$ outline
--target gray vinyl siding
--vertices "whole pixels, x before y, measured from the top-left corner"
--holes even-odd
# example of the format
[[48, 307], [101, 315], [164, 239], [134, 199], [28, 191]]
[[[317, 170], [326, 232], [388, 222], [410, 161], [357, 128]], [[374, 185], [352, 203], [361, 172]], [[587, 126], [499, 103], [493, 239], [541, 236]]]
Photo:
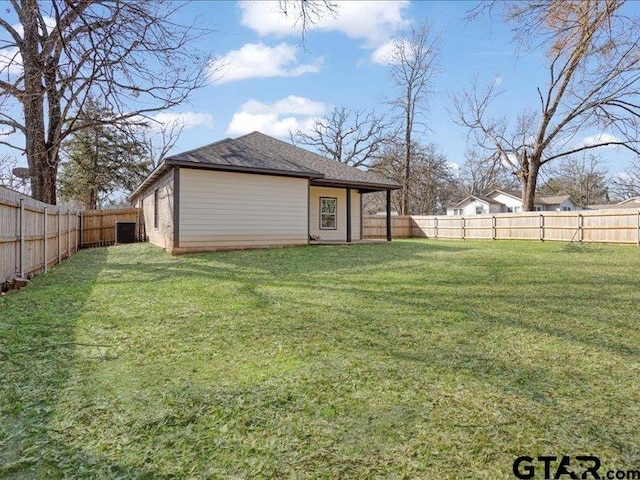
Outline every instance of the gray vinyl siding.
[[303, 244], [308, 243], [307, 213], [308, 205], [308, 180], [301, 178], [216, 171], [199, 170], [182, 168], [180, 172], [180, 193], [179, 214], [180, 249], [199, 248], [242, 247]]
[[[149, 188], [145, 192], [142, 198], [142, 204], [145, 222], [146, 233], [150, 243], [154, 244], [169, 250], [173, 247], [173, 212], [174, 192], [173, 171], [169, 171]], [[154, 199], [156, 189], [158, 192], [158, 224], [156, 228], [154, 225]]]
[[[310, 233], [311, 237], [319, 237], [320, 240], [337, 241], [346, 241], [346, 188], [313, 187], [313, 185], [310, 189], [310, 206], [309, 211]], [[320, 229], [320, 197], [337, 198], [337, 228], [334, 230]], [[359, 240], [361, 229], [361, 217], [360, 213], [361, 203], [360, 198], [361, 194], [356, 190], [351, 190], [351, 225], [352, 240]]]

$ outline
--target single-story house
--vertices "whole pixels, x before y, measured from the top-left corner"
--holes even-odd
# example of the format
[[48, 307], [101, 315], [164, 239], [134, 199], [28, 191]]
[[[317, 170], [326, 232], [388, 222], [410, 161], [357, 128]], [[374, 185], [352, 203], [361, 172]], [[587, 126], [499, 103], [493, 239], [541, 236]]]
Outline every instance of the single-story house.
[[[246, 248], [308, 244], [312, 241], [328, 241], [349, 242], [362, 239], [362, 195], [372, 192], [386, 191], [387, 211], [390, 212], [390, 191], [401, 187], [373, 173], [354, 168], [258, 132], [233, 139], [229, 138], [192, 150], [165, 158], [129, 197], [132, 204], [143, 209], [147, 235], [150, 242], [175, 253], [236, 248]], [[390, 215], [387, 221], [387, 240], [391, 240]]]
[[[522, 200], [519, 192], [507, 191], [497, 189], [492, 191], [485, 196], [469, 195], [459, 202], [447, 207], [447, 215], [456, 215], [467, 216], [500, 213], [517, 213], [522, 211]], [[534, 211], [562, 211], [581, 210], [582, 206], [576, 202], [568, 195], [546, 196], [536, 195], [534, 201]]]

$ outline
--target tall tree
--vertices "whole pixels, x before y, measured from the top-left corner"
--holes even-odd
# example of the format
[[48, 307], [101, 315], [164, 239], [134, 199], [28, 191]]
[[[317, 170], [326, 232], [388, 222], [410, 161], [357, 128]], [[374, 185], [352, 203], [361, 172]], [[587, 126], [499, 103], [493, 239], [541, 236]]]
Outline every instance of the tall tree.
[[550, 173], [549, 177], [540, 188], [540, 193], [553, 195], [562, 194], [567, 194], [582, 205], [604, 204], [609, 202], [609, 183], [607, 170], [604, 166], [601, 158], [592, 154], [579, 156], [573, 156], [565, 159]]
[[[490, 6], [502, 8], [506, 21], [514, 24], [516, 39], [523, 45], [544, 48], [546, 55], [548, 79], [546, 85], [537, 87], [538, 109], [529, 109], [511, 120], [492, 116], [491, 107], [499, 96], [497, 82], [492, 82], [484, 91], [476, 87], [454, 98], [456, 122], [468, 128], [471, 138], [477, 147], [500, 156], [502, 162], [509, 164], [519, 179], [522, 191], [523, 209], [533, 210], [535, 193], [541, 167], [551, 161], [580, 152], [616, 144], [635, 152], [640, 152], [639, 136], [640, 104], [637, 100], [640, 92], [640, 23], [637, 17], [626, 15], [623, 11], [624, 0], [588, 0], [580, 1], [548, 0], [537, 1], [491, 2]], [[572, 140], [590, 131], [605, 132], [578, 144]]]
[[[164, 2], [134, 2], [123, 0], [13, 0], [3, 7], [9, 14], [0, 18], [0, 26], [5, 32], [0, 48], [10, 60], [0, 65], [0, 124], [4, 133], [21, 133], [25, 143], [17, 145], [6, 140], [1, 143], [26, 153], [34, 198], [50, 203], [56, 203], [56, 182], [62, 142], [68, 137], [92, 125], [74, 120], [75, 113], [81, 111], [90, 96], [101, 99], [113, 112], [113, 122], [144, 116], [182, 103], [192, 91], [207, 82], [212, 60], [196, 50], [193, 41], [204, 32], [191, 25], [182, 25], [176, 22], [176, 15], [182, 4], [176, 7]], [[13, 25], [5, 19], [15, 15], [19, 23]]]
[[467, 153], [465, 161], [461, 169], [460, 176], [466, 195], [485, 195], [495, 189], [510, 190], [515, 190], [518, 186], [518, 182], [517, 178], [509, 168], [502, 163], [500, 155], [494, 153], [488, 157], [482, 155], [476, 151], [471, 151]]
[[432, 87], [431, 83], [435, 73], [439, 42], [439, 37], [432, 34], [431, 27], [426, 21], [416, 26], [413, 26], [398, 39], [393, 42], [391, 51], [385, 60], [388, 66], [391, 78], [397, 91], [397, 96], [390, 102], [399, 114], [404, 148], [402, 178], [398, 179], [402, 185], [400, 207], [401, 214], [408, 214], [410, 202], [410, 182], [412, 167], [412, 148], [415, 130], [420, 125], [424, 125], [423, 115], [427, 106], [427, 101]]
[[356, 167], [367, 166], [372, 158], [377, 154], [385, 142], [391, 138], [390, 125], [373, 111], [355, 111], [342, 107], [336, 107], [329, 116], [316, 119], [309, 133], [299, 130], [290, 133], [290, 138], [294, 144], [301, 144], [314, 147], [322, 154], [337, 161]]
[[[410, 195], [406, 214], [419, 215], [437, 214], [446, 212], [446, 204], [453, 199], [460, 197], [460, 186], [457, 175], [444, 155], [438, 152], [436, 146], [432, 144], [423, 145], [414, 142], [411, 149], [412, 167], [411, 176], [409, 180], [408, 189]], [[386, 142], [380, 154], [371, 165], [372, 170], [398, 183], [402, 182], [405, 174], [404, 163], [405, 148], [402, 141]], [[400, 212], [405, 200], [401, 191], [393, 191], [392, 196], [392, 203], [394, 210]], [[383, 199], [378, 196], [368, 210], [381, 210], [384, 204]]]
[[87, 209], [98, 209], [116, 191], [128, 193], [139, 184], [150, 171], [150, 161], [145, 158], [145, 148], [125, 127], [112, 124], [113, 113], [91, 98], [86, 102], [84, 110], [77, 115], [76, 123], [80, 128], [63, 143], [62, 153], [65, 160], [62, 164], [59, 181], [60, 187], [60, 198], [65, 201], [74, 200], [80, 202]]

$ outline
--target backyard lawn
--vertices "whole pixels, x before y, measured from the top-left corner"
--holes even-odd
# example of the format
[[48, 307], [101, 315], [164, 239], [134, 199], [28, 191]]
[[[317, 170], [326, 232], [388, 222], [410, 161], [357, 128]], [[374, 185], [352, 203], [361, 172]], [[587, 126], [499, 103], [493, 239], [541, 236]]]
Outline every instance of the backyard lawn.
[[480, 242], [407, 240], [384, 244], [308, 247], [171, 256], [147, 243], [85, 250], [33, 280], [28, 288], [0, 297], [0, 478], [243, 478], [472, 479], [515, 478], [511, 467], [518, 456], [572, 456], [595, 455], [603, 462], [600, 471], [640, 469], [640, 248], [529, 242]]

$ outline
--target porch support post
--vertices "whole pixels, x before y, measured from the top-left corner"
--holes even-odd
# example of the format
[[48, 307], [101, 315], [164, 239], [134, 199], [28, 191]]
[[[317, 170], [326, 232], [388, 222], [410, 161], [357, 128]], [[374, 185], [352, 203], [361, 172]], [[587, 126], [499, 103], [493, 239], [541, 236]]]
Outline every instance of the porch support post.
[[346, 239], [347, 243], [352, 243], [352, 226], [351, 203], [351, 188], [346, 186], [346, 223], [347, 221], [346, 230]]
[[386, 238], [389, 243], [392, 239], [391, 226], [392, 225], [391, 220], [391, 191], [389, 188], [386, 192]]

